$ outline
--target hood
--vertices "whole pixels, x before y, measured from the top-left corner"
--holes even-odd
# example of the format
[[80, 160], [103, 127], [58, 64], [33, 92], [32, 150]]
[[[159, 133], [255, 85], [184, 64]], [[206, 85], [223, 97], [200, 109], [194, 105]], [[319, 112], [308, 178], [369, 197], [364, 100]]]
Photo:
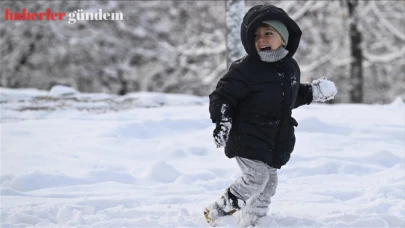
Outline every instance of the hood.
[[288, 15], [284, 10], [273, 5], [258, 5], [251, 8], [246, 14], [243, 19], [241, 26], [241, 40], [246, 52], [250, 55], [260, 59], [255, 47], [254, 40], [254, 31], [263, 21], [268, 20], [278, 20], [282, 22], [286, 26], [289, 33], [289, 37], [287, 46], [285, 47], [289, 52], [288, 56], [292, 57], [295, 53], [298, 48], [300, 40], [302, 33], [300, 28], [296, 22], [291, 18]]

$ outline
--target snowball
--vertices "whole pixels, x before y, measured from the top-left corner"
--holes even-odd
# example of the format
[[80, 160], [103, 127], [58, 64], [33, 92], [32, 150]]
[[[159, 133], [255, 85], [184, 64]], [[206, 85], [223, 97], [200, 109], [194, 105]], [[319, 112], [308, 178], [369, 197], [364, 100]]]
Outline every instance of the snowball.
[[326, 76], [321, 78], [313, 81], [312, 84], [313, 97], [314, 101], [317, 101], [324, 102], [328, 100], [334, 99], [334, 97], [337, 93], [337, 89], [334, 83], [334, 82], [327, 80]]

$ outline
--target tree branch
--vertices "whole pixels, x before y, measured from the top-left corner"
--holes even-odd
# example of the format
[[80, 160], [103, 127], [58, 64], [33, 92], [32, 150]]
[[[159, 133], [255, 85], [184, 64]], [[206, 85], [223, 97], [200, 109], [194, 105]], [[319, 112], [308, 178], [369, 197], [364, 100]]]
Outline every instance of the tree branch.
[[372, 8], [372, 10], [376, 16], [380, 19], [380, 22], [384, 24], [384, 28], [385, 27], [393, 34], [398, 38], [402, 40], [403, 41], [405, 41], [405, 35], [396, 28], [386, 19], [385, 19], [383, 14], [381, 14], [375, 3], [376, 2], [371, 1], [370, 3]]
[[385, 55], [375, 55], [371, 54], [365, 50], [363, 51], [364, 58], [371, 62], [375, 63], [378, 62], [389, 62], [405, 56], [405, 47], [402, 48], [402, 49], [396, 52], [387, 54]]

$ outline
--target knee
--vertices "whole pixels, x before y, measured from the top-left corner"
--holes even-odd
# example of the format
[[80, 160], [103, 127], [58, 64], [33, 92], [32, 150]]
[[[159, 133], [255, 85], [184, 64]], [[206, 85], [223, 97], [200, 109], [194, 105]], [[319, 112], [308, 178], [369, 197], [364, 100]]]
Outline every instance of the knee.
[[267, 183], [270, 176], [268, 170], [266, 168], [260, 169], [262, 168], [255, 170], [255, 172], [251, 174], [251, 178], [250, 178], [253, 184], [257, 185], [263, 188], [265, 187], [266, 183]]

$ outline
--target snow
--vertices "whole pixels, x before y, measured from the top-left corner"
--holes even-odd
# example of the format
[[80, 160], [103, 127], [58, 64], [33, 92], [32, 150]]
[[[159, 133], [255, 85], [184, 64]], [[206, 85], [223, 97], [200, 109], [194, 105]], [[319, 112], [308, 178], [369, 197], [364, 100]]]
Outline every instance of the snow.
[[49, 95], [54, 96], [66, 96], [73, 95], [78, 93], [78, 91], [70, 87], [66, 86], [58, 85], [56, 85], [52, 87], [49, 93]]
[[325, 101], [334, 99], [334, 98], [337, 93], [337, 89], [334, 83], [335, 82], [330, 81], [325, 77], [321, 77], [320, 79], [314, 80], [313, 80], [311, 84], [312, 86], [313, 96], [313, 100], [316, 101], [325, 102]]
[[170, 183], [174, 181], [179, 177], [180, 177], [181, 173], [178, 171], [172, 166], [163, 161], [157, 161], [153, 163], [153, 164], [146, 168], [144, 174], [143, 172], [143, 176], [145, 179], [149, 179], [154, 180], [159, 182]]
[[[176, 94], [148, 93], [133, 93], [123, 97], [106, 94], [86, 94], [78, 92], [67, 96], [52, 96], [50, 92], [31, 89], [11, 89], [1, 88], [1, 174], [0, 178], [1, 214], [0, 227], [207, 227], [203, 214], [203, 208], [217, 199], [229, 185], [241, 174], [234, 159], [227, 159], [222, 148], [216, 148], [212, 136], [214, 126], [209, 118], [207, 98]], [[296, 129], [297, 143], [289, 163], [279, 171], [279, 184], [268, 214], [260, 220], [259, 227], [405, 227], [405, 107], [402, 99], [398, 98], [389, 105], [313, 104], [295, 109], [293, 115], [299, 123]], [[219, 220], [221, 227], [238, 227], [239, 214]], [[97, 108], [97, 104], [104, 104], [103, 109]]]

